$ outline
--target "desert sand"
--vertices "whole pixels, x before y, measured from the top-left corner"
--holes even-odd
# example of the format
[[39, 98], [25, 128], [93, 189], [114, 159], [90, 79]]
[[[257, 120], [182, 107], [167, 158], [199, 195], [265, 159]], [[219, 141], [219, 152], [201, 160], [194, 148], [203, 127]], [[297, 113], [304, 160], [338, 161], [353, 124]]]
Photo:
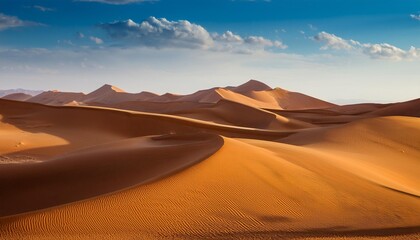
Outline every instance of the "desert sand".
[[370, 103], [340, 106], [299, 93], [271, 87], [252, 79], [243, 85], [208, 89], [187, 95], [167, 94], [160, 95], [148, 92], [129, 93], [115, 86], [105, 85], [89, 94], [48, 91], [32, 97], [18, 93], [0, 100], [0, 239], [420, 239], [420, 99], [401, 103], [379, 104]]

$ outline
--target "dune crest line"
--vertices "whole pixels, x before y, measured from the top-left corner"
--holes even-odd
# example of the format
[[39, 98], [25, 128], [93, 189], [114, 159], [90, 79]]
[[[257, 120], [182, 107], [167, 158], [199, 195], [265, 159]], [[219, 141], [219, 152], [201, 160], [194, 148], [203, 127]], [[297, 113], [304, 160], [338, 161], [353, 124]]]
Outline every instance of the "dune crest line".
[[38, 210], [78, 201], [157, 180], [204, 160], [218, 150], [223, 144], [223, 139], [217, 135], [201, 133], [196, 134], [170, 135], [132, 138], [92, 147], [59, 156], [45, 162], [29, 164], [14, 165], [5, 165], [0, 167], [0, 217]]

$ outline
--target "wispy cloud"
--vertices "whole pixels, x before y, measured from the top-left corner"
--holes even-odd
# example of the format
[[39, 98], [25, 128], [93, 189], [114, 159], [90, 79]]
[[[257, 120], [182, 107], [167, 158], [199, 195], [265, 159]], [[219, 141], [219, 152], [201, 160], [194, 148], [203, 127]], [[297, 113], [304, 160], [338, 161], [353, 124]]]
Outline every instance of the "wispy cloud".
[[420, 14], [414, 15], [416, 14], [412, 14], [409, 16], [413, 19], [420, 21]]
[[81, 39], [85, 38], [85, 35], [81, 32], [76, 32], [76, 34], [75, 34], [77, 38]]
[[319, 33], [313, 37], [313, 39], [319, 42], [323, 42], [325, 44], [320, 48], [323, 50], [331, 49], [338, 50], [349, 50], [353, 48], [352, 44], [349, 41], [337, 36], [336, 35], [325, 32], [321, 32]]
[[55, 11], [55, 9], [42, 6], [38, 5], [34, 5], [33, 8], [43, 12], [48, 12]]
[[280, 41], [267, 39], [263, 37], [259, 36], [252, 36], [242, 37], [230, 31], [226, 31], [226, 32], [220, 35], [217, 33], [212, 34], [212, 38], [219, 43], [232, 44], [236, 44], [237, 47], [242, 46], [254, 46], [258, 48], [274, 47], [277, 48], [282, 49], [286, 49], [288, 45], [286, 45]]
[[351, 40], [344, 39], [333, 34], [325, 32], [321, 32], [312, 38], [312, 39], [316, 41], [324, 43], [324, 45], [320, 49], [325, 50], [331, 49], [338, 50], [355, 51], [360, 52], [374, 59], [378, 59], [397, 60], [395, 61], [403, 60], [407, 60], [416, 58], [420, 57], [420, 48], [411, 47], [407, 51], [387, 43], [363, 43], [350, 39]]
[[100, 38], [92, 36], [90, 36], [89, 39], [96, 44], [99, 44], [97, 45], [102, 44], [103, 44], [103, 40]]
[[164, 18], [151, 17], [139, 23], [130, 20], [100, 24], [99, 27], [105, 30], [110, 37], [129, 45], [153, 47], [156, 48], [177, 48], [206, 49], [220, 51], [247, 52], [255, 50], [262, 50], [268, 48], [275, 48], [284, 49], [288, 47], [280, 41], [267, 39], [260, 36], [249, 36], [243, 37], [230, 31], [221, 34], [215, 33], [211, 34], [203, 27], [197, 24], [192, 23], [186, 20], [170, 21]]
[[39, 23], [29, 21], [25, 21], [18, 18], [19, 17], [11, 16], [0, 13], [0, 31], [11, 28], [21, 27], [32, 26], [39, 26], [44, 25]]
[[118, 5], [130, 4], [134, 3], [149, 2], [156, 2], [160, 0], [76, 0], [74, 1], [85, 2], [95, 2], [107, 4]]

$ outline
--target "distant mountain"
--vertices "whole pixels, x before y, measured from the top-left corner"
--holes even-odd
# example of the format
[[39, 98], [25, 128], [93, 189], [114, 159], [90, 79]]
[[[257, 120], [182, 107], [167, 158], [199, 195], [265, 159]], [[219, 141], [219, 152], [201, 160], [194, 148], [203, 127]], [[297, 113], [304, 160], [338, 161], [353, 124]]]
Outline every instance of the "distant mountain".
[[55, 105], [65, 105], [69, 103], [74, 101], [77, 102], [82, 101], [82, 100], [85, 95], [84, 93], [63, 92], [57, 91], [45, 91], [40, 94], [29, 99], [26, 101], [44, 104]]
[[21, 93], [33, 96], [37, 95], [43, 92], [44, 91], [38, 90], [31, 90], [23, 89], [17, 88], [19, 89], [12, 89], [4, 90], [0, 90], [0, 98], [2, 98], [2, 97], [16, 93]]
[[230, 90], [234, 92], [240, 93], [244, 92], [255, 91], [265, 91], [272, 90], [272, 88], [264, 83], [261, 82], [256, 80], [255, 80], [252, 79], [247, 82], [241, 85], [234, 87], [230, 86], [225, 88], [225, 89]]
[[150, 102], [161, 103], [178, 102], [209, 103], [217, 103], [222, 100], [231, 101], [257, 108], [280, 110], [296, 110], [334, 107], [334, 104], [296, 92], [292, 92], [279, 88], [272, 88], [264, 83], [254, 80], [250, 80], [240, 86], [217, 87], [201, 90], [191, 94], [183, 95], [168, 93], [161, 95], [148, 92], [133, 93], [129, 93], [117, 87], [106, 84], [94, 91], [88, 94], [53, 91], [48, 91], [31, 98], [26, 101], [52, 105], [86, 105], [109, 106], [139, 105], [132, 102]]
[[27, 94], [23, 93], [14, 93], [7, 95], [1, 98], [3, 98], [3, 99], [19, 101], [25, 101], [33, 97], [32, 96], [32, 95]]
[[128, 93], [121, 89], [117, 87], [110, 85], [106, 84], [98, 89], [88, 94], [83, 98], [83, 102], [88, 103], [94, 103], [113, 104], [122, 102], [133, 101], [143, 101], [149, 99], [149, 98], [158, 96], [159, 95], [148, 92], [143, 92], [134, 94], [132, 93]]

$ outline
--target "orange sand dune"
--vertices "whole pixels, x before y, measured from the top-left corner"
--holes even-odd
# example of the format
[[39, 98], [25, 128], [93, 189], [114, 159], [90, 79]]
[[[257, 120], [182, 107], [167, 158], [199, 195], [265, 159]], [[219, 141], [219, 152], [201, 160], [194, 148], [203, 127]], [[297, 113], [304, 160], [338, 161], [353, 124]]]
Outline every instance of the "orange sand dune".
[[[335, 106], [335, 105], [300, 93], [292, 92], [278, 88], [274, 89], [271, 88], [265, 84], [255, 80], [251, 80], [237, 87], [213, 88], [199, 91], [192, 94], [169, 99], [173, 101], [196, 102], [216, 103], [220, 100], [227, 100], [247, 105], [254, 107], [274, 109], [305, 109], [326, 108]], [[148, 99], [152, 101], [156, 99]]]
[[225, 88], [234, 92], [241, 93], [253, 91], [265, 91], [272, 90], [272, 88], [267, 85], [266, 84], [256, 80], [252, 79], [247, 82], [238, 86], [233, 86], [227, 87]]
[[37, 103], [52, 105], [64, 105], [69, 103], [73, 101], [79, 102], [80, 101], [84, 98], [85, 94], [81, 93], [63, 92], [55, 91], [47, 91], [26, 100], [26, 101], [30, 102]]
[[127, 101], [129, 102], [124, 102], [113, 104], [93, 103], [89, 103], [89, 106], [109, 107], [110, 108], [130, 110], [142, 112], [156, 113], [176, 115], [176, 113], [180, 112], [187, 111], [194, 109], [199, 109], [213, 106], [215, 103], [208, 103], [186, 102], [179, 102], [181, 101], [173, 102], [161, 102], [139, 101]]
[[420, 124], [418, 99], [404, 103], [337, 106], [303, 95], [269, 87], [257, 81], [250, 81], [238, 87], [215, 88], [183, 96], [169, 94], [160, 96], [149, 93], [131, 94], [109, 85], [82, 97], [77, 101], [65, 94], [54, 92], [44, 93], [48, 105], [0, 99], [0, 239], [420, 239]]
[[286, 90], [279, 88], [274, 89], [265, 91], [253, 91], [243, 92], [242, 94], [258, 101], [265, 103], [268, 103], [272, 106], [260, 106], [264, 108], [278, 109], [278, 108], [287, 110], [288, 109], [298, 110], [305, 109], [313, 109], [328, 108], [336, 105], [299, 93], [295, 92], [290, 92]]
[[[5, 165], [0, 168], [0, 217], [33, 211], [85, 199], [156, 180], [167, 175], [178, 171], [206, 158], [216, 151], [224, 142], [216, 135], [195, 134], [193, 135], [165, 135], [158, 137], [149, 137], [131, 138], [84, 149], [56, 157], [43, 162], [20, 165], [13, 164]], [[33, 196], [37, 197], [29, 201]]]
[[228, 100], [220, 100], [216, 103], [177, 102], [146, 102], [140, 101], [124, 102], [112, 105], [108, 104], [92, 104], [90, 105], [110, 107], [118, 109], [122, 109], [146, 112], [158, 113], [174, 115], [203, 120], [216, 123], [235, 126], [264, 129], [281, 130], [315, 127], [311, 124], [292, 119], [286, 118], [268, 111]]
[[343, 126], [321, 129], [310, 130], [284, 138], [280, 141], [290, 144], [304, 146], [326, 155], [335, 156], [340, 156], [339, 161], [335, 160], [331, 160], [332, 163], [362, 178], [365, 178], [382, 186], [404, 193], [415, 196], [420, 197], [420, 188], [418, 172], [420, 171], [420, 119], [409, 117], [384, 117], [357, 121]]
[[359, 104], [353, 104], [349, 105], [337, 106], [329, 108], [327, 109], [336, 112], [340, 114], [349, 115], [362, 114], [371, 112], [382, 108], [391, 105], [389, 104], [384, 104], [366, 103], [363, 103]]
[[86, 95], [82, 93], [69, 93], [54, 91], [45, 92], [27, 100], [27, 101], [51, 105], [113, 105], [125, 102], [139, 101], [156, 102], [184, 102], [207, 103], [216, 103], [221, 100], [227, 100], [254, 107], [272, 109], [278, 110], [283, 109], [307, 109], [326, 108], [335, 106], [335, 105], [303, 94], [289, 91], [278, 88], [273, 89], [261, 82], [255, 80], [251, 80], [236, 87], [229, 86], [224, 88], [218, 87], [198, 91], [194, 93], [186, 95], [179, 95], [168, 93], [160, 95], [148, 92], [135, 93], [128, 93], [123, 90], [111, 85], [106, 84], [98, 89]]
[[356, 120], [381, 116], [405, 116], [420, 117], [420, 99], [416, 99], [410, 101], [398, 103], [386, 104], [358, 104], [341, 106], [337, 106], [329, 108], [317, 109], [289, 110], [282, 110], [266, 109], [272, 112], [285, 117], [290, 118], [317, 125], [334, 125], [352, 122]]
[[[258, 140], [234, 139], [225, 138], [225, 144], [217, 153], [199, 164], [162, 180], [109, 195], [44, 211], [12, 217], [2, 218], [0, 222], [2, 231], [0, 236], [9, 237], [41, 236], [45, 234], [51, 237], [85, 237], [101, 239], [120, 238], [149, 238], [228, 239], [235, 238], [250, 239], [320, 237], [361, 237], [372, 238], [378, 236], [396, 235], [404, 239], [414, 239], [420, 234], [420, 222], [418, 218], [420, 206], [418, 197], [378, 185], [369, 179], [361, 178], [352, 170], [348, 171], [339, 163], [349, 155], [329, 155], [312, 148]], [[407, 119], [409, 127], [417, 126], [418, 120]], [[364, 144], [376, 144], [373, 140]], [[417, 157], [420, 149], [417, 144]], [[370, 158], [376, 157], [374, 152]], [[392, 161], [391, 155], [387, 160]], [[419, 180], [417, 176], [413, 180]]]
[[410, 101], [392, 104], [391, 104], [371, 113], [371, 115], [378, 116], [391, 116], [395, 115], [402, 116], [409, 116], [420, 117], [420, 99], [416, 99]]
[[82, 101], [86, 103], [91, 102], [95, 102], [107, 104], [111, 104], [128, 101], [133, 101], [137, 100], [139, 101], [149, 99], [158, 95], [152, 93], [146, 92], [142, 92], [137, 94], [127, 93], [125, 91], [114, 86], [108, 85], [106, 84], [100, 88], [86, 95], [82, 100]]
[[210, 107], [205, 107], [197, 109], [179, 111], [171, 114], [174, 114], [191, 118], [204, 120], [212, 122], [245, 127], [263, 129], [284, 130], [314, 127], [313, 125], [293, 119], [289, 119], [265, 110], [235, 102], [226, 100], [219, 100], [217, 103]]
[[[84, 144], [77, 144], [80, 136], [87, 136], [87, 139], [94, 139], [97, 133], [101, 136], [106, 135], [102, 139], [106, 141], [123, 138], [174, 133], [198, 133], [205, 132], [233, 137], [245, 137], [267, 139], [276, 139], [290, 135], [300, 129], [273, 130], [253, 128], [220, 124], [178, 116], [111, 109], [110, 108], [75, 106], [50, 106], [23, 102], [4, 100], [0, 100], [0, 104], [4, 106], [0, 111], [3, 116], [3, 122], [7, 124], [11, 124], [28, 131], [35, 131], [56, 134], [79, 146]], [[102, 142], [101, 138], [94, 141]], [[58, 130], [52, 126], [58, 126]], [[83, 137], [82, 142], [86, 139]]]

